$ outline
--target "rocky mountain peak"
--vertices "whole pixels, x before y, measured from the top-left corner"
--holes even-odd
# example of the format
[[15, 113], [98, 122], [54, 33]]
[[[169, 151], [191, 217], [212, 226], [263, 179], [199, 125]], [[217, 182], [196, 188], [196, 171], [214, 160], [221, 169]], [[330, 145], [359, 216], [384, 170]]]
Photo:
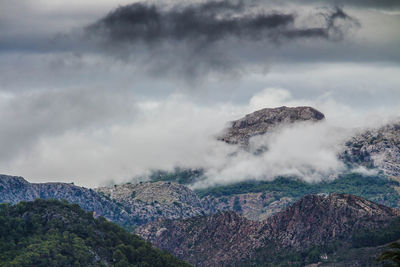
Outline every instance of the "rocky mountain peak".
[[230, 144], [241, 144], [246, 145], [251, 137], [264, 134], [279, 125], [287, 124], [304, 121], [319, 121], [325, 118], [324, 114], [313, 108], [305, 106], [295, 107], [289, 107], [283, 106], [276, 108], [265, 108], [246, 115], [246, 116], [238, 120], [232, 121], [231, 125], [219, 139]]

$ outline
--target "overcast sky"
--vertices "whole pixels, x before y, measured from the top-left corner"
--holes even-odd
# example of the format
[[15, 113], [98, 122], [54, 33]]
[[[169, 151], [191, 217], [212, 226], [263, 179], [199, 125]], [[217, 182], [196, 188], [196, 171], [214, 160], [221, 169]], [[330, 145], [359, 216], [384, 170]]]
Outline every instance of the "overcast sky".
[[[323, 136], [334, 127], [353, 128], [391, 119], [400, 113], [400, 0], [350, 0], [324, 1], [310, 0], [194, 1], [190, 0], [150, 1], [106, 0], [0, 0], [0, 173], [23, 176], [32, 182], [63, 181], [93, 187], [112, 181], [122, 182], [157, 168], [170, 169], [175, 166], [210, 167], [210, 174], [220, 182], [262, 176], [270, 166], [286, 167], [288, 158], [282, 159], [279, 145], [301, 134], [306, 145], [310, 136]], [[283, 140], [274, 140], [274, 154], [255, 160], [246, 155], [227, 161], [223, 159], [233, 148], [215, 142], [214, 137], [226, 126], [226, 122], [263, 107], [276, 107], [281, 105], [312, 105], [324, 113], [329, 124], [310, 133], [308, 128], [286, 133]], [[301, 172], [306, 162], [292, 163], [303, 157], [297, 152], [309, 149], [310, 161], [326, 160], [315, 165], [328, 175], [331, 170], [341, 168], [327, 151], [337, 152], [333, 147], [345, 137], [337, 135], [330, 141], [319, 140], [314, 147], [291, 144], [296, 150], [290, 163], [291, 174]], [[271, 175], [283, 174], [274, 169]], [[243, 163], [242, 169], [238, 169], [238, 161]], [[258, 171], [247, 174], [249, 168]]]

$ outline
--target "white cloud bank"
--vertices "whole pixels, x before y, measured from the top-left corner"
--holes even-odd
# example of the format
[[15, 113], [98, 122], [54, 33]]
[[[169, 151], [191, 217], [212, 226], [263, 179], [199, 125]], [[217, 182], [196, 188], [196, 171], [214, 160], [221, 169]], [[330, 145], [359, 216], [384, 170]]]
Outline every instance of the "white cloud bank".
[[[219, 104], [199, 105], [182, 95], [174, 95], [161, 101], [138, 101], [129, 92], [119, 93], [117, 100], [106, 96], [115, 94], [106, 90], [98, 92], [96, 97], [90, 98], [90, 91], [83, 95], [72, 91], [65, 93], [44, 92], [40, 95], [30, 95], [10, 101], [10, 96], [1, 96], [5, 103], [11, 103], [2, 111], [9, 117], [0, 117], [0, 126], [14, 128], [7, 133], [16, 135], [2, 139], [17, 142], [17, 129], [25, 132], [21, 139], [22, 146], [10, 145], [8, 153], [2, 157], [2, 172], [25, 176], [28, 180], [38, 182], [53, 181], [74, 182], [82, 186], [94, 187], [112, 180], [120, 184], [140, 175], [145, 175], [151, 169], [160, 169], [171, 170], [176, 166], [192, 168], [206, 168], [207, 179], [194, 187], [236, 182], [248, 179], [271, 179], [280, 175], [296, 175], [309, 182], [332, 178], [345, 167], [336, 157], [341, 145], [352, 133], [349, 125], [367, 125], [369, 115], [356, 112], [331, 100], [317, 101], [294, 100], [289, 92], [283, 89], [269, 88], [251, 98], [248, 105]], [[312, 124], [301, 123], [284, 128], [269, 135], [253, 138], [251, 143], [254, 150], [261, 145], [268, 145], [268, 151], [257, 156], [250, 152], [243, 151], [215, 139], [228, 121], [239, 118], [246, 114], [262, 107], [274, 107], [282, 105], [292, 106], [303, 105], [311, 105], [325, 113], [328, 119], [324, 122]], [[28, 121], [10, 124], [10, 116], [33, 119], [30, 129]], [[62, 116], [59, 110], [78, 110], [75, 117]], [[39, 113], [27, 114], [31, 107], [38, 107]], [[80, 101], [75, 101], [77, 96], [82, 100], [92, 105], [79, 105]], [[70, 99], [71, 101], [62, 105], [56, 99]], [[345, 116], [351, 110], [353, 116]], [[63, 105], [70, 106], [65, 109]]]

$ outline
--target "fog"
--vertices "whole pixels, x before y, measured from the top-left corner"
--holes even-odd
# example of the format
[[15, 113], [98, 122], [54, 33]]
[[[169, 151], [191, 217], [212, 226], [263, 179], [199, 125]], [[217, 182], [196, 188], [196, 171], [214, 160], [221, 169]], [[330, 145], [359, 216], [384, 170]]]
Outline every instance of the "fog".
[[[3, 143], [2, 147], [10, 152], [2, 160], [6, 167], [7, 173], [22, 175], [40, 182], [49, 181], [65, 181], [91, 187], [111, 183], [122, 183], [135, 179], [146, 180], [150, 170], [172, 170], [176, 167], [187, 168], [205, 168], [206, 179], [192, 186], [196, 188], [219, 184], [224, 184], [251, 179], [271, 180], [277, 176], [284, 175], [296, 176], [308, 182], [312, 182], [335, 178], [337, 174], [344, 170], [344, 165], [336, 158], [346, 140], [362, 127], [375, 127], [383, 124], [396, 114], [396, 110], [361, 112], [328, 99], [315, 101], [300, 99], [294, 99], [288, 90], [273, 88], [267, 88], [251, 98], [247, 104], [239, 105], [220, 103], [209, 105], [199, 105], [182, 94], [175, 94], [161, 101], [139, 101], [125, 93], [123, 98], [103, 100], [101, 95], [92, 100], [95, 106], [78, 110], [79, 102], [67, 104], [81, 114], [72, 121], [55, 112], [63, 108], [52, 99], [51, 106], [46, 106], [45, 110], [52, 109], [51, 113], [41, 111], [46, 100], [43, 95], [37, 98], [42, 104], [38, 104], [39, 110], [31, 114], [42, 114], [31, 118], [32, 127], [7, 124], [12, 127], [3, 133], [11, 136], [3, 136], [1, 140], [22, 139], [19, 145]], [[318, 123], [300, 123], [278, 128], [268, 135], [251, 138], [250, 150], [244, 150], [234, 145], [229, 145], [216, 139], [229, 122], [261, 107], [275, 107], [283, 105], [291, 106], [306, 105], [314, 106], [326, 114], [326, 120]], [[25, 106], [26, 110], [34, 106], [35, 101], [31, 98], [26, 106], [24, 102], [9, 106], [11, 110], [19, 105], [17, 114], [8, 113], [7, 116], [29, 117], [21, 107]], [[252, 153], [261, 146], [267, 146], [268, 150], [259, 156]], [[57, 129], [46, 126], [51, 119], [56, 121], [50, 124]], [[56, 122], [69, 130], [56, 127]], [[96, 115], [86, 113], [87, 109]], [[72, 91], [68, 97], [74, 98]], [[1, 125], [6, 125], [4, 117]], [[96, 105], [102, 110], [95, 110]]]

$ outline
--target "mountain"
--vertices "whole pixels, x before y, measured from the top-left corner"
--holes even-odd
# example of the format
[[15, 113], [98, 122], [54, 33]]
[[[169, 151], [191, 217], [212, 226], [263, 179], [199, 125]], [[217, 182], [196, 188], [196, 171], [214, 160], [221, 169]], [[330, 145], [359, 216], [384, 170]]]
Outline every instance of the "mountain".
[[216, 196], [211, 194], [207, 195], [201, 199], [206, 214], [213, 214], [222, 211], [234, 211], [242, 215], [248, 219], [257, 221], [258, 220], [262, 220], [275, 213], [283, 209], [293, 202], [294, 202], [294, 198], [286, 196], [279, 197], [276, 193], [277, 192], [265, 191], [256, 193], [248, 192], [240, 194], [233, 194], [221, 196]]
[[368, 201], [360, 197], [344, 194], [333, 193], [328, 195], [308, 195], [304, 197], [287, 209], [268, 218], [264, 223], [261, 231], [267, 234], [270, 239], [277, 240], [285, 247], [290, 247], [297, 250], [337, 240], [346, 240], [350, 238], [354, 232], [363, 229], [373, 229], [383, 225], [392, 219], [400, 216], [400, 211]]
[[284, 107], [272, 108], [265, 108], [246, 115], [245, 117], [231, 122], [230, 126], [219, 139], [230, 144], [238, 144], [247, 145], [251, 137], [258, 135], [262, 135], [272, 130], [278, 126], [297, 122], [308, 121], [319, 121], [325, 118], [324, 114], [311, 107]]
[[108, 219], [129, 229], [159, 218], [168, 218], [172, 219], [181, 218], [186, 218], [203, 214], [205, 211], [197, 195], [191, 190], [185, 186], [169, 182], [153, 182], [133, 184], [118, 185], [93, 189], [76, 186], [72, 184], [62, 183], [30, 183], [21, 177], [14, 176], [0, 175], [0, 203], [6, 203], [15, 204], [21, 201], [32, 201], [38, 198], [66, 200], [71, 203], [77, 204], [87, 211], [94, 211], [96, 216], [103, 216]]
[[244, 259], [253, 253], [255, 248], [262, 246], [258, 241], [257, 233], [261, 223], [249, 220], [233, 212], [222, 212], [209, 216], [203, 216], [181, 220], [160, 220], [146, 225], [137, 229], [136, 233], [157, 247], [167, 250], [174, 255], [188, 262], [197, 266], [218, 266]]
[[[400, 179], [400, 122], [393, 122], [378, 128], [363, 129], [359, 130], [357, 134], [345, 142], [343, 151], [339, 153], [338, 157], [351, 167], [355, 167], [364, 166], [370, 168], [375, 168], [381, 171], [388, 176]], [[227, 143], [232, 144], [248, 145], [250, 138], [258, 135], [262, 135], [277, 129], [278, 127], [289, 124], [307, 121], [315, 122], [325, 119], [324, 114], [311, 107], [283, 107], [274, 108], [265, 108], [246, 115], [242, 118], [231, 122], [230, 125], [218, 139]]]
[[356, 135], [346, 142], [346, 149], [340, 154], [340, 158], [342, 159], [351, 166], [357, 166], [362, 165], [371, 168], [376, 168], [383, 172], [386, 175], [400, 180], [400, 122], [394, 122], [396, 123], [391, 123], [379, 128], [365, 130]]
[[[365, 175], [358, 173], [345, 173], [340, 175], [335, 179], [331, 181], [324, 181], [317, 183], [308, 183], [300, 179], [293, 177], [278, 177], [271, 181], [248, 181], [232, 184], [207, 188], [195, 191], [201, 198], [204, 204], [211, 200], [213, 204], [209, 207], [219, 207], [225, 210], [227, 206], [230, 210], [234, 210], [232, 204], [236, 198], [244, 211], [240, 213], [247, 214], [246, 210], [250, 209], [252, 213], [257, 212], [261, 218], [292, 203], [307, 194], [326, 194], [335, 192], [356, 195], [375, 202], [394, 208], [400, 208], [400, 197], [398, 190], [400, 183], [383, 175]], [[249, 199], [250, 195], [255, 197]]]
[[[13, 204], [23, 201], [31, 201], [37, 198], [50, 199], [64, 199], [71, 203], [75, 203], [81, 206], [85, 211], [94, 211], [96, 216], [102, 216], [130, 230], [136, 227], [161, 218], [174, 219], [187, 218], [224, 211], [234, 211], [252, 220], [263, 220], [275, 213], [280, 211], [300, 198], [307, 194], [339, 192], [353, 194], [392, 207], [400, 207], [400, 196], [395, 189], [400, 186], [399, 182], [379, 176], [366, 176], [358, 174], [345, 174], [333, 181], [310, 184], [294, 178], [278, 178], [272, 181], [251, 181], [193, 191], [184, 185], [166, 181], [148, 182], [133, 184], [116, 185], [94, 189], [90, 189], [65, 183], [30, 183], [21, 177], [9, 176], [4, 175], [0, 176], [0, 202]], [[172, 180], [181, 178], [180, 173], [174, 174], [169, 172], [168, 177]]]
[[185, 263], [160, 250], [155, 248], [137, 236], [129, 233], [116, 225], [107, 221], [103, 218], [95, 219], [92, 213], [86, 213], [78, 206], [54, 200], [38, 200], [31, 202], [22, 202], [16, 205], [0, 204], [0, 266], [7, 266], [130, 266], [190, 266]]
[[30, 183], [23, 178], [16, 176], [0, 175], [0, 203], [6, 203], [15, 204], [24, 201], [32, 201], [38, 198], [47, 199], [64, 199], [71, 203], [77, 204], [86, 211], [94, 211], [95, 214], [103, 216], [112, 221], [120, 224], [133, 223], [134, 219], [129, 210], [122, 206], [107, 199], [93, 190], [86, 188], [73, 185], [75, 184], [59, 183]]
[[[162, 220], [148, 224], [137, 229], [136, 233], [160, 248], [167, 250], [177, 257], [197, 266], [208, 266], [249, 265], [253, 263], [259, 263], [272, 264], [283, 263], [291, 257], [280, 259], [286, 252], [297, 253], [294, 262], [303, 264], [307, 261], [319, 260], [322, 253], [315, 259], [308, 256], [313, 250], [340, 242], [344, 243], [338, 248], [347, 246], [351, 249], [358, 249], [357, 244], [353, 244], [354, 237], [358, 235], [360, 231], [367, 231], [372, 228], [375, 233], [380, 233], [378, 229], [385, 229], [395, 222], [398, 232], [390, 238], [395, 239], [400, 237], [399, 211], [366, 200], [362, 198], [345, 194], [338, 194], [334, 193], [329, 195], [310, 195], [306, 196], [288, 208], [260, 222], [251, 221], [233, 212], [222, 212], [209, 216], [203, 216], [182, 220]], [[388, 238], [384, 242], [393, 241]], [[270, 257], [266, 261], [265, 257]]]
[[204, 214], [203, 207], [199, 198], [194, 192], [187, 187], [173, 182], [146, 182], [148, 183], [128, 184], [118, 185], [107, 187], [103, 187], [95, 189], [96, 191], [110, 199], [130, 209], [132, 213], [136, 216], [138, 221], [143, 222], [147, 222], [159, 218], [177, 219], [178, 218], [187, 218], [197, 216]]

